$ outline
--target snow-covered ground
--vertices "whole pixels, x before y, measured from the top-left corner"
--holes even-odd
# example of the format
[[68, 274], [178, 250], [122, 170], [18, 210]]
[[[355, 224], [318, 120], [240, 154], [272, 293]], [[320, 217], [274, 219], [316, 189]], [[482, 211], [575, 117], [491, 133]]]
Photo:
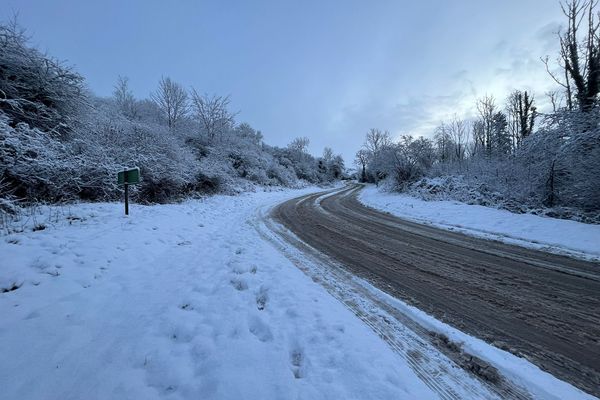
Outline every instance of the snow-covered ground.
[[[437, 399], [443, 391], [430, 389], [433, 380], [448, 383], [464, 378], [451, 392], [487, 393], [487, 389], [460, 369], [446, 365], [445, 356], [433, 352], [406, 327], [396, 326], [394, 347], [374, 332], [378, 319], [390, 324], [389, 310], [371, 307], [392, 307], [428, 329], [444, 333], [471, 352], [493, 362], [501, 371], [542, 398], [592, 398], [524, 361], [466, 335], [382, 293], [358, 278], [343, 278], [339, 271], [324, 269], [296, 249], [282, 250], [261, 218], [271, 205], [317, 189], [243, 194], [235, 197], [217, 196], [176, 205], [146, 206], [132, 205], [130, 217], [123, 216], [122, 204], [86, 204], [44, 210], [52, 218], [28, 220], [22, 233], [0, 236], [0, 399], [225, 399]], [[431, 358], [428, 365], [415, 363], [405, 353]], [[46, 229], [33, 231], [33, 226], [43, 221]], [[354, 315], [364, 309], [374, 317]]]
[[600, 225], [586, 224], [569, 220], [557, 219], [529, 214], [517, 214], [503, 210], [451, 201], [426, 201], [402, 194], [379, 191], [375, 186], [369, 185], [359, 193], [359, 200], [367, 206], [418, 222], [430, 224], [441, 228], [524, 246], [592, 260], [600, 260]]
[[123, 216], [121, 204], [83, 204], [54, 210], [53, 222], [43, 230], [31, 231], [31, 225], [22, 233], [0, 237], [0, 289], [20, 288], [0, 294], [0, 398], [8, 400], [127, 399], [179, 398], [190, 399], [426, 399], [438, 397], [420, 381], [410, 367], [348, 309], [311, 280], [259, 235], [252, 224], [257, 209], [309, 191], [305, 190], [246, 194], [235, 197], [217, 196], [201, 201], [191, 201], [178, 205], [145, 206], [132, 205], [130, 217]]

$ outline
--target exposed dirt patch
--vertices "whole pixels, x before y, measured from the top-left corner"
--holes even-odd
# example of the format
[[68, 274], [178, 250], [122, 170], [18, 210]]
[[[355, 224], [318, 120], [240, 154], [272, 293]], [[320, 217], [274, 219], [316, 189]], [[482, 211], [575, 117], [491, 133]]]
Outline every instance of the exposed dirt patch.
[[438, 348], [464, 369], [493, 384], [499, 384], [502, 378], [497, 369], [485, 361], [464, 351], [461, 344], [450, 340], [445, 334], [434, 332], [429, 332], [432, 337], [432, 341], [436, 346]]

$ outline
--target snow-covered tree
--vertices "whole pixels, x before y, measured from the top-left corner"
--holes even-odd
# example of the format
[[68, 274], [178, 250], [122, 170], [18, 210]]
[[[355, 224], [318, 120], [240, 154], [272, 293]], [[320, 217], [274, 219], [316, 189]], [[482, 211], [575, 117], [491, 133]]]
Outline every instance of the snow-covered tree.
[[355, 158], [355, 164], [359, 167], [360, 171], [360, 175], [359, 180], [362, 182], [366, 182], [367, 180], [366, 168], [368, 164], [370, 158], [370, 154], [368, 150], [364, 149], [361, 149], [357, 151]]
[[168, 77], [161, 77], [157, 90], [151, 94], [151, 98], [158, 107], [170, 130], [174, 129], [187, 113], [189, 108], [188, 101], [188, 96], [186, 90], [179, 84], [173, 81]]
[[345, 163], [341, 155], [336, 155], [328, 162], [328, 175], [329, 173], [328, 179], [332, 181], [335, 180], [341, 179], [344, 174], [345, 168]]
[[494, 114], [492, 121], [491, 132], [490, 138], [491, 142], [492, 153], [497, 156], [505, 156], [511, 152], [511, 140], [508, 128], [508, 123], [506, 115], [502, 112], [499, 111]]
[[390, 133], [387, 131], [383, 131], [373, 128], [367, 133], [364, 146], [374, 157], [383, 149], [390, 146], [392, 143], [392, 139]]
[[307, 152], [310, 141], [307, 137], [298, 137], [288, 144], [288, 148], [293, 151], [297, 153], [300, 156], [306, 153]]
[[325, 147], [323, 151], [323, 155], [322, 156], [323, 160], [327, 163], [331, 162], [334, 157], [334, 154], [332, 148], [328, 147]]
[[206, 94], [202, 95], [192, 88], [192, 104], [194, 116], [199, 123], [203, 132], [210, 142], [220, 139], [227, 131], [233, 127], [235, 115], [229, 111], [230, 100], [229, 96], [222, 96], [214, 95], [210, 96]]
[[488, 157], [490, 157], [492, 153], [493, 141], [493, 134], [494, 118], [497, 112], [494, 97], [487, 95], [477, 100], [476, 106], [479, 116], [479, 120], [480, 122], [476, 129], [474, 126], [474, 132], [477, 128], [477, 140], [480, 141], [483, 148], [484, 154]]
[[139, 115], [138, 105], [136, 100], [129, 86], [129, 80], [127, 77], [119, 76], [113, 90], [113, 96], [115, 100], [118, 110], [127, 118], [131, 120], [138, 119]]
[[437, 157], [440, 162], [443, 163], [450, 161], [454, 155], [454, 145], [452, 137], [450, 133], [449, 127], [443, 122], [435, 128], [434, 137], [436, 148]]
[[13, 125], [23, 122], [47, 132], [51, 134], [60, 135], [70, 131], [76, 119], [76, 115], [85, 104], [84, 82], [83, 77], [61, 62], [29, 46], [27, 36], [14, 20], [7, 24], [0, 24], [0, 111], [7, 115]]
[[512, 142], [511, 145], [516, 150], [520, 145], [523, 139], [531, 135], [535, 124], [535, 119], [537, 115], [534, 103], [534, 97], [526, 91], [514, 90], [508, 97], [506, 109], [507, 109], [508, 125]]
[[466, 144], [468, 136], [467, 122], [461, 119], [455, 114], [448, 125], [449, 134], [452, 140], [452, 147], [453, 151], [452, 158], [457, 161], [462, 161], [465, 156]]
[[567, 29], [559, 32], [560, 53], [557, 61], [561, 71], [560, 75], [553, 72], [549, 65], [549, 56], [544, 59], [547, 71], [554, 81], [565, 89], [568, 109], [572, 111], [576, 102], [580, 110], [586, 112], [595, 109], [600, 91], [600, 18], [597, 11], [598, 1], [594, 0], [585, 1], [577, 0], [568, 0], [561, 4], [562, 11], [567, 19]]

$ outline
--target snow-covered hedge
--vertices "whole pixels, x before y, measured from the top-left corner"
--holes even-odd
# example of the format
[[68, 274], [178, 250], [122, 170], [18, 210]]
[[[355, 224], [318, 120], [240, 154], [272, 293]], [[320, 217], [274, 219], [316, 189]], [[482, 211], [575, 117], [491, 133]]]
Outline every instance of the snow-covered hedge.
[[[502, 208], [519, 213], [528, 212], [595, 223], [600, 223], [600, 109], [594, 109], [587, 112], [561, 110], [546, 116], [539, 129], [523, 139], [518, 148], [511, 154], [492, 154], [478, 153], [463, 157], [432, 158], [432, 147], [423, 145], [410, 147], [418, 141], [406, 140], [396, 143], [390, 142], [375, 152], [369, 152], [367, 159], [368, 172], [365, 176], [376, 182], [383, 177], [388, 190], [403, 191], [426, 200], [455, 200], [467, 203]], [[428, 140], [419, 139], [422, 143]]]
[[[192, 98], [199, 101], [208, 101], [215, 107], [198, 109], [185, 102], [189, 99], [183, 86], [164, 78], [152, 99], [137, 100], [129, 90], [126, 78], [119, 78], [113, 98], [99, 98], [85, 91], [83, 78], [67, 66], [29, 46], [25, 34], [16, 24], [0, 24], [0, 212], [4, 216], [18, 212], [17, 204], [54, 203], [58, 202], [116, 200], [122, 196], [122, 188], [116, 184], [116, 173], [126, 167], [140, 167], [142, 183], [131, 188], [131, 195], [137, 202], [167, 202], [190, 196], [227, 192], [231, 193], [253, 189], [254, 185], [296, 187], [304, 182], [319, 183], [339, 179], [343, 170], [342, 158], [332, 158], [330, 148], [326, 159], [316, 158], [307, 153], [305, 148], [276, 148], [264, 144], [261, 133], [245, 123], [235, 123], [234, 115], [226, 109], [230, 97], [201, 96], [194, 90]], [[166, 117], [158, 98], [165, 100], [176, 95], [181, 107], [176, 115]]]
[[[103, 177], [108, 174], [108, 166], [94, 163], [75, 151], [73, 147], [54, 139], [50, 135], [35, 128], [30, 128], [26, 123], [19, 123], [14, 127], [10, 126], [6, 115], [0, 112], [0, 176], [4, 182], [0, 198], [6, 198], [10, 195], [19, 199], [25, 199], [31, 202], [40, 201], [50, 201], [55, 202], [74, 199], [82, 196], [90, 186], [94, 185], [95, 180], [104, 181]], [[110, 185], [98, 189], [108, 193], [112, 189]]]
[[27, 37], [22, 29], [13, 22], [6, 24], [0, 24], [0, 110], [9, 117], [13, 124], [24, 123], [56, 135], [64, 134], [71, 127], [80, 108], [85, 105], [83, 77], [59, 61], [27, 45]]

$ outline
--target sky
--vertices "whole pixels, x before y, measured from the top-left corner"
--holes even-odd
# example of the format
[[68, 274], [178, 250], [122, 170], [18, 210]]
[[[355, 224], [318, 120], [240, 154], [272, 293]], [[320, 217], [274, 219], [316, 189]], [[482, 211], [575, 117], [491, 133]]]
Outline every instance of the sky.
[[90, 90], [101, 96], [110, 96], [118, 76], [126, 76], [136, 97], [146, 98], [154, 91], [161, 76], [167, 76], [187, 87], [209, 94], [231, 95], [232, 111], [239, 111], [238, 120], [261, 130], [268, 144], [284, 146], [297, 136], [310, 138], [310, 152], [318, 155], [326, 145], [343, 155], [350, 166], [370, 127], [388, 130], [395, 137], [405, 134], [432, 136], [435, 125], [454, 116], [473, 118], [476, 98], [487, 94], [495, 96], [500, 106], [512, 89], [532, 90], [541, 109], [548, 105], [543, 93], [556, 87], [546, 73], [540, 57], [557, 55], [556, 33], [564, 21], [558, 0], [463, 0], [281, 1], [103, 0], [3, 0], [0, 17], [4, 22], [17, 12], [19, 22], [29, 33], [33, 45], [72, 66], [85, 77]]

